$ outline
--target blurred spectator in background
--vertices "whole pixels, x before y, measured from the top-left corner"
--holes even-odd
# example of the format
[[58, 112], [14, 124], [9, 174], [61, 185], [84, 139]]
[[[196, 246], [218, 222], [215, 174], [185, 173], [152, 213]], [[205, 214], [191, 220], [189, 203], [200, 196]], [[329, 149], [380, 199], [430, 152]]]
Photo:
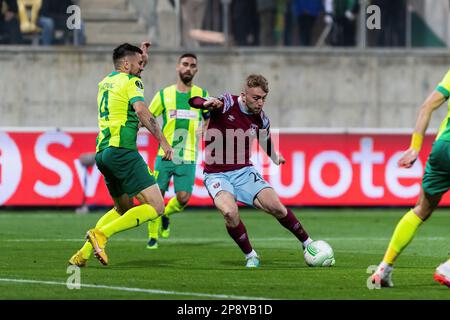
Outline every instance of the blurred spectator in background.
[[202, 29], [205, 14], [207, 5], [207, 0], [181, 0], [182, 24], [182, 46], [189, 48], [195, 48], [199, 47], [199, 42], [191, 37], [191, 33], [190, 35], [191, 30]]
[[256, 0], [233, 0], [231, 4], [232, 31], [236, 46], [254, 46], [259, 44], [259, 38], [258, 40], [259, 30], [259, 25], [257, 12], [256, 7]]
[[[38, 22], [39, 25], [42, 29], [42, 44], [46, 45], [64, 43], [65, 44], [73, 43], [75, 45], [84, 45], [86, 41], [84, 29], [84, 24], [81, 20], [81, 25], [79, 29], [70, 30], [67, 26], [67, 20], [70, 15], [67, 11], [68, 7], [75, 4], [76, 1], [70, 0], [43, 0], [40, 15]], [[61, 31], [63, 35], [62, 39], [55, 39], [55, 31]]]
[[[327, 25], [333, 25], [329, 39], [330, 44], [334, 46], [356, 46], [356, 40], [357, 16], [359, 9], [359, 0], [325, 0], [325, 21]], [[398, 1], [396, 0], [392, 2]]]
[[259, 42], [261, 46], [275, 46], [275, 22], [277, 6], [277, 0], [257, 0], [257, 8], [259, 16]]
[[18, 17], [18, 8], [16, 0], [0, 0], [0, 43], [7, 44], [18, 44], [22, 43], [22, 38], [20, 30], [20, 25]]
[[313, 37], [313, 30], [316, 23], [317, 19], [324, 10], [322, 0], [294, 0], [293, 3], [294, 16], [296, 17], [298, 25], [300, 45], [305, 46], [311, 46]]
[[294, 27], [296, 26], [294, 12], [293, 8], [294, 2], [296, 0], [278, 0], [282, 2], [284, 11], [283, 22], [284, 35], [283, 36], [283, 42], [285, 46], [289, 46], [293, 45], [293, 39]]
[[369, 36], [372, 40], [370, 45], [381, 46], [399, 46], [401, 47], [406, 45], [406, 10], [407, 0], [372, 0], [370, 4], [379, 6], [382, 15], [381, 24], [381, 30], [369, 30]]
[[41, 36], [41, 40], [40, 44], [43, 45], [49, 45], [53, 44], [54, 38], [55, 24], [54, 19], [50, 17], [45, 15], [48, 15], [49, 0], [42, 0], [42, 6], [40, 12], [40, 14], [38, 20], [38, 25], [42, 30]]

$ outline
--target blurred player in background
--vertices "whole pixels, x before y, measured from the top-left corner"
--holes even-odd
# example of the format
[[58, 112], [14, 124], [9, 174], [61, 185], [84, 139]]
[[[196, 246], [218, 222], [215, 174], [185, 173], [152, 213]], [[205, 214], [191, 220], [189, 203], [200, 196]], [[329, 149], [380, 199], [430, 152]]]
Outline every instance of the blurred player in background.
[[[81, 249], [70, 258], [69, 264], [80, 266], [85, 266], [93, 250], [95, 255], [102, 264], [108, 264], [108, 258], [104, 248], [108, 239], [114, 234], [140, 225], [149, 220], [155, 219], [164, 212], [164, 202], [154, 178], [143, 159], [137, 150], [136, 141], [140, 123], [147, 128], [158, 141], [164, 151], [163, 158], [171, 160], [173, 151], [164, 137], [156, 121], [147, 108], [144, 102], [144, 89], [140, 76], [148, 59], [147, 50], [151, 43], [142, 43], [141, 48], [125, 43], [114, 49], [113, 56], [115, 71], [106, 76], [99, 84], [98, 103], [98, 120], [100, 132], [97, 138], [96, 153], [96, 165], [103, 175], [109, 192], [116, 206], [99, 219], [94, 229], [89, 230], [86, 236], [88, 241]], [[141, 204], [133, 207], [132, 200], [135, 196]]]
[[[393, 287], [392, 274], [394, 262], [411, 241], [420, 225], [429, 218], [438, 205], [442, 197], [450, 188], [450, 103], [449, 106], [449, 113], [441, 124], [426, 165], [419, 197], [415, 207], [407, 212], [398, 223], [390, 241], [389, 245], [382, 261], [372, 276], [372, 282], [378, 284], [382, 287]], [[429, 95], [422, 105], [418, 115], [410, 146], [398, 161], [399, 167], [410, 168], [417, 159], [432, 113], [444, 103], [450, 97], [450, 70], [433, 92]], [[435, 279], [441, 283], [450, 287], [450, 259], [436, 268]]]
[[[250, 161], [250, 150], [253, 139], [258, 139], [259, 144], [275, 164], [279, 165], [285, 163], [283, 156], [275, 152], [269, 129], [270, 125], [269, 120], [262, 110], [269, 90], [267, 80], [261, 75], [249, 75], [246, 80], [240, 96], [225, 94], [218, 98], [208, 97], [207, 99], [198, 97], [191, 98], [189, 102], [195, 108], [210, 110], [211, 114], [205, 139], [205, 176], [204, 183], [215, 205], [223, 215], [225, 220], [227, 231], [245, 255], [247, 268], [257, 268], [260, 263], [260, 258], [250, 243], [247, 233], [246, 228], [240, 218], [236, 201], [261, 209], [274, 216], [287, 229], [297, 237], [305, 248], [312, 240], [290, 209], [284, 206], [275, 192], [254, 167]], [[236, 139], [244, 139], [244, 143], [236, 143]], [[228, 136], [232, 131], [234, 136]], [[240, 137], [240, 132], [245, 135]], [[222, 140], [222, 145], [217, 143]]]
[[179, 57], [176, 65], [177, 79], [176, 84], [166, 87], [155, 94], [149, 108], [154, 117], [163, 116], [163, 125], [162, 130], [165, 137], [174, 150], [174, 157], [172, 161], [164, 160], [164, 149], [160, 146], [155, 165], [155, 176], [163, 197], [169, 186], [172, 176], [174, 180], [174, 188], [176, 195], [168, 203], [162, 217], [149, 221], [148, 227], [149, 237], [147, 249], [158, 249], [158, 240], [160, 229], [162, 238], [169, 237], [170, 232], [168, 215], [183, 211], [187, 205], [192, 193], [195, 177], [198, 141], [197, 140], [198, 130], [201, 126], [202, 120], [206, 121], [209, 116], [209, 111], [192, 108], [189, 104], [189, 99], [196, 96], [205, 97], [209, 95], [207, 91], [193, 84], [193, 80], [198, 70], [197, 57], [191, 53], [185, 53]]

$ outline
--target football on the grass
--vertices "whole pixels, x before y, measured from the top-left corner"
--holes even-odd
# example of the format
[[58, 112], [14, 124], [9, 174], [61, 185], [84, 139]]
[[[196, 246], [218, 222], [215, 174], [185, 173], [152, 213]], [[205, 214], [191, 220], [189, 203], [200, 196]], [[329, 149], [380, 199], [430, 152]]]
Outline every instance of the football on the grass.
[[326, 241], [320, 240], [311, 242], [304, 250], [304, 255], [305, 261], [308, 266], [315, 267], [326, 267], [333, 266], [335, 263], [334, 253], [332, 248]]

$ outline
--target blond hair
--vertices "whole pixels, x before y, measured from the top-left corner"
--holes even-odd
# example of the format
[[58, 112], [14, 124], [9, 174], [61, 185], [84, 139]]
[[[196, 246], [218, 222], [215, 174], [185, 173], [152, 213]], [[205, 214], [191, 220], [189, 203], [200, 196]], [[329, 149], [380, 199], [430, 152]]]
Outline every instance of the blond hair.
[[259, 87], [266, 93], [270, 92], [269, 91], [268, 83], [267, 79], [264, 76], [260, 75], [252, 74], [246, 78], [245, 85], [246, 88], [254, 88]]

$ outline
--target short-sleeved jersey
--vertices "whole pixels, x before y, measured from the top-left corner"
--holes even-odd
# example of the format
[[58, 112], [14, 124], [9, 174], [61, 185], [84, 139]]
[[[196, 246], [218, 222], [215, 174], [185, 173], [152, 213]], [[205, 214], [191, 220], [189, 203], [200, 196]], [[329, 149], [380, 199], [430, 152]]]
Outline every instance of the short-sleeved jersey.
[[129, 74], [118, 72], [112, 72], [98, 84], [98, 115], [99, 133], [97, 139], [96, 151], [98, 152], [111, 146], [137, 150], [136, 142], [138, 129], [139, 120], [132, 105], [135, 101], [144, 101], [144, 88], [140, 78]]
[[250, 159], [251, 153], [251, 149], [254, 139], [261, 139], [268, 140], [270, 137], [270, 121], [263, 111], [257, 114], [250, 113], [246, 110], [246, 106], [240, 101], [239, 97], [225, 93], [219, 98], [224, 103], [223, 107], [212, 111], [205, 139], [205, 173], [216, 173], [237, 170], [246, 166], [252, 166]]
[[[200, 87], [194, 85], [188, 93], [177, 92], [176, 85], [172, 85], [163, 89], [156, 93], [149, 107], [150, 112], [156, 117], [162, 116], [163, 122], [162, 127], [162, 131], [165, 137], [174, 150], [174, 159], [184, 162], [196, 162], [197, 156], [197, 131], [202, 120], [209, 118], [209, 112], [206, 110], [201, 110], [193, 108], [188, 104], [191, 97], [204, 97], [208, 96], [208, 92]], [[159, 148], [158, 155], [164, 155], [162, 148]]]
[[[448, 105], [449, 110], [447, 115], [446, 117], [442, 122], [439, 129], [438, 133], [436, 137], [436, 140], [440, 139], [441, 140], [450, 141], [450, 101]], [[450, 96], [450, 69], [436, 88], [436, 90], [440, 92], [448, 99]]]

